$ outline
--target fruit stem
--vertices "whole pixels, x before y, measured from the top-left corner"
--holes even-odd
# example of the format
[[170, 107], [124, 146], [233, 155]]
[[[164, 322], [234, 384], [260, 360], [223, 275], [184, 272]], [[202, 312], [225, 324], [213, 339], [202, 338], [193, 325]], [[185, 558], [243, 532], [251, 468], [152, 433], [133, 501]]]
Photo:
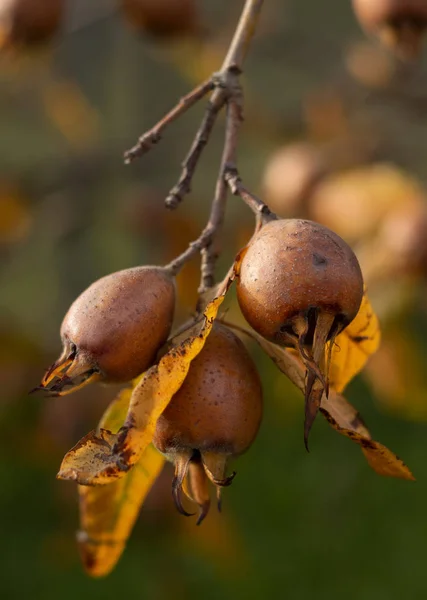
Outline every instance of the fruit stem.
[[257, 220], [263, 225], [270, 221], [277, 219], [277, 215], [271, 211], [267, 204], [266, 204], [259, 198], [250, 192], [243, 184], [237, 169], [233, 163], [230, 162], [226, 165], [224, 177], [233, 195], [238, 196], [244, 201], [256, 216]]

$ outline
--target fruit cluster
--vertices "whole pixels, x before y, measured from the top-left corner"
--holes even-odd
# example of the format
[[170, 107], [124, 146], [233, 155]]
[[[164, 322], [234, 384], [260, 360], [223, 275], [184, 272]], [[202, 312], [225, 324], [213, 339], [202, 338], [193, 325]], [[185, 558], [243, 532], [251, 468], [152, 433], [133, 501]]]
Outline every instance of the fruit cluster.
[[[171, 123], [209, 94], [206, 111], [183, 164], [181, 176], [164, 203], [174, 209], [189, 192], [196, 167], [220, 111], [227, 113], [224, 147], [209, 219], [198, 238], [167, 266], [140, 266], [113, 273], [96, 281], [73, 302], [61, 325], [62, 355], [49, 367], [37, 389], [51, 396], [64, 396], [94, 382], [129, 383], [127, 392], [114, 401], [98, 427], [83, 438], [64, 458], [58, 477], [78, 482], [84, 521], [93, 523], [94, 511], [116, 515], [125, 509], [132, 473], [144, 471], [145, 482], [137, 489], [138, 503], [132, 497], [134, 515], [154, 477], [144, 462], [149, 454], [157, 458], [157, 474], [165, 457], [175, 466], [171, 495], [180, 514], [189, 515], [183, 503], [183, 494], [199, 508], [197, 523], [201, 523], [210, 509], [209, 481], [215, 486], [220, 509], [222, 488], [232, 483], [235, 473], [228, 474], [229, 460], [247, 451], [256, 437], [262, 417], [262, 387], [254, 361], [236, 333], [239, 327], [216, 317], [232, 281], [236, 281], [238, 305], [251, 330], [246, 329], [305, 396], [304, 442], [307, 448], [310, 430], [320, 409], [333, 428], [359, 445], [372, 469], [383, 475], [414, 479], [406, 465], [372, 437], [355, 409], [340, 395], [351, 378], [362, 369], [368, 356], [377, 350], [380, 335], [377, 319], [364, 292], [364, 281], [357, 257], [345, 240], [314, 218], [279, 218], [243, 185], [238, 172], [236, 151], [240, 126], [243, 120], [244, 97], [240, 82], [244, 59], [262, 6], [262, 0], [247, 0], [222, 68], [187, 94], [124, 155], [126, 164], [147, 152], [158, 143]], [[288, 203], [287, 216], [301, 214], [299, 207], [308, 212], [307, 200], [330, 173], [330, 163], [301, 145], [290, 156], [282, 153], [266, 177], [266, 195]], [[394, 33], [394, 48], [408, 53], [424, 26], [423, 3], [408, 0], [397, 3], [390, 0], [353, 1], [355, 13], [365, 28], [382, 34], [384, 27]], [[193, 0], [121, 0], [122, 13], [137, 29], [162, 38], [197, 32], [198, 21]], [[223, 282], [215, 287], [217, 251], [224, 218], [228, 191], [242, 199], [256, 215], [256, 229], [248, 244], [240, 251]], [[198, 254], [201, 259], [201, 281], [195, 315], [186, 324], [174, 323], [176, 310], [175, 277]], [[109, 571], [125, 543], [122, 530], [103, 521], [96, 532], [81, 531], [80, 542], [87, 557], [101, 548], [109, 553], [116, 538], [120, 543], [112, 559], [94, 569], [98, 573]], [[34, 9], [36, 0], [10, 0], [4, 22], [12, 23], [19, 6]], [[402, 246], [396, 253], [411, 254], [411, 227]], [[388, 239], [394, 239], [395, 224], [388, 228]], [[283, 177], [283, 159], [291, 177]], [[46, 27], [45, 41], [55, 31]], [[277, 181], [286, 183], [278, 189], [273, 193]], [[31, 37], [20, 35], [27, 44]], [[130, 531], [132, 516], [125, 527]]]
[[[244, 316], [257, 333], [276, 344], [297, 349], [307, 369], [305, 442], [319, 406], [311, 394], [315, 381], [320, 382], [322, 391], [328, 389], [328, 345], [353, 319], [359, 310], [363, 293], [363, 280], [357, 259], [347, 244], [330, 230], [311, 221], [273, 219], [264, 225], [243, 252], [237, 279], [237, 298]], [[153, 444], [175, 464], [173, 494], [176, 505], [182, 514], [187, 514], [181, 503], [180, 489], [200, 506], [200, 523], [210, 507], [206, 484], [208, 478], [219, 490], [233, 479], [225, 474], [228, 458], [245, 452], [254, 440], [260, 424], [262, 409], [261, 384], [254, 364], [243, 344], [229, 328], [216, 323], [201, 352], [192, 362], [183, 384], [157, 422]], [[133, 268], [111, 274], [95, 282], [78, 297], [65, 316], [61, 329], [63, 351], [59, 359], [48, 369], [38, 389], [53, 395], [66, 395], [94, 381], [127, 383], [154, 365], [165, 350], [173, 320], [175, 301], [175, 283], [170, 268], [146, 266]], [[191, 326], [181, 336], [191, 336]], [[172, 338], [172, 345], [178, 346], [179, 338]]]

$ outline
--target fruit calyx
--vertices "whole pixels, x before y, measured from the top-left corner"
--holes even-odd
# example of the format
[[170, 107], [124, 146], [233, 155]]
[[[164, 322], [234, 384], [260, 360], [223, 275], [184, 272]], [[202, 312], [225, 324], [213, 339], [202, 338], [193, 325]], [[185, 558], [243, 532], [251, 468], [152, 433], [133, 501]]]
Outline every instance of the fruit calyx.
[[194, 516], [194, 513], [187, 512], [182, 505], [181, 492], [183, 492], [188, 499], [198, 505], [199, 509], [198, 518], [196, 524], [200, 525], [207, 515], [210, 508], [210, 499], [208, 482], [210, 481], [216, 488], [217, 503], [218, 511], [221, 511], [221, 489], [230, 485], [235, 477], [236, 472], [232, 472], [230, 476], [225, 476], [226, 463], [227, 463], [226, 457], [209, 452], [203, 453], [197, 450], [190, 452], [183, 452], [176, 456], [174, 460], [175, 468], [175, 474], [172, 483], [172, 494], [175, 505], [179, 513], [184, 516]]
[[58, 360], [53, 363], [48, 369], [42, 379], [40, 385], [35, 387], [30, 393], [38, 391], [44, 391], [48, 397], [52, 397], [63, 396], [74, 392], [84, 387], [89, 384], [102, 379], [102, 375], [85, 354], [78, 351], [76, 345], [67, 339], [64, 344], [64, 348], [62, 353]]

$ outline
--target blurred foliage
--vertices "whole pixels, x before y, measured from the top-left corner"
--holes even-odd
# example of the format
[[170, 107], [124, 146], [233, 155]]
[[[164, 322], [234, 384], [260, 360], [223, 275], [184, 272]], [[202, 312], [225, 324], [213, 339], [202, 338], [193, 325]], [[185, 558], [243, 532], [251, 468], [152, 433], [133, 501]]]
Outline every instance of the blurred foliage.
[[[263, 378], [266, 402], [264, 422], [255, 445], [237, 464], [238, 478], [224, 494], [223, 515], [212, 512], [200, 528], [176, 513], [170, 495], [171, 470], [168, 466], [149, 494], [122, 561], [107, 580], [90, 580], [81, 569], [75, 538], [78, 517], [76, 486], [54, 479], [64, 452], [98, 422], [100, 414], [117, 393], [116, 387], [93, 386], [69, 398], [44, 400], [26, 395], [59, 352], [59, 322], [73, 299], [93, 280], [112, 271], [143, 263], [165, 263], [195, 238], [207, 215], [222, 143], [220, 126], [207, 149], [190, 196], [175, 214], [165, 211], [161, 202], [179, 175], [179, 167], [203, 110], [202, 105], [172, 127], [160, 146], [130, 167], [123, 167], [122, 152], [190, 87], [219, 66], [240, 9], [240, 3], [200, 0], [200, 20], [207, 26], [203, 39], [157, 40], [128, 28], [112, 0], [69, 0], [63, 29], [49, 48], [0, 56], [0, 288], [0, 368], [2, 387], [0, 410], [0, 511], [2, 596], [7, 599], [105, 598], [115, 594], [154, 598], [246, 598], [274, 597], [382, 600], [425, 597], [427, 471], [424, 459], [426, 444], [427, 384], [424, 367], [427, 354], [425, 228], [417, 229], [426, 206], [425, 185], [426, 53], [416, 65], [401, 64], [365, 39], [351, 12], [350, 2], [304, 0], [268, 1], [248, 63], [245, 81], [247, 108], [238, 161], [248, 187], [263, 190], [263, 173], [272, 152], [285, 145], [305, 143], [319, 153], [314, 176], [283, 216], [298, 214], [328, 223], [327, 203], [341, 206], [346, 218], [333, 228], [354, 244], [368, 277], [369, 296], [381, 321], [384, 342], [363, 375], [350, 385], [345, 395], [361, 410], [374, 436], [402, 455], [418, 479], [416, 484], [380, 478], [368, 468], [357, 449], [318, 420], [312, 434], [310, 456], [302, 446], [302, 397], [259, 350], [252, 346]], [[251, 234], [253, 217], [234, 199], [230, 199], [221, 271]], [[194, 308], [198, 278], [197, 265], [188, 265], [179, 279], [180, 318], [185, 318]], [[352, 193], [368, 198], [354, 201], [365, 210], [346, 214]], [[243, 322], [232, 300], [227, 306], [227, 319]], [[417, 205], [415, 221], [405, 217]]]

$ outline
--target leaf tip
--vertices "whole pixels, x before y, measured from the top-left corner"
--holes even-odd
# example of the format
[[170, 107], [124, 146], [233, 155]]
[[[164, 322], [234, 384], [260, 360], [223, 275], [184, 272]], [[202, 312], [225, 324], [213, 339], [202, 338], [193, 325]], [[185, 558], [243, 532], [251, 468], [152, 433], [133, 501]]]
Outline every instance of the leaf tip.
[[70, 468], [63, 468], [65, 469], [60, 469], [56, 476], [57, 479], [60, 480], [77, 481], [78, 477], [78, 474], [76, 469]]

